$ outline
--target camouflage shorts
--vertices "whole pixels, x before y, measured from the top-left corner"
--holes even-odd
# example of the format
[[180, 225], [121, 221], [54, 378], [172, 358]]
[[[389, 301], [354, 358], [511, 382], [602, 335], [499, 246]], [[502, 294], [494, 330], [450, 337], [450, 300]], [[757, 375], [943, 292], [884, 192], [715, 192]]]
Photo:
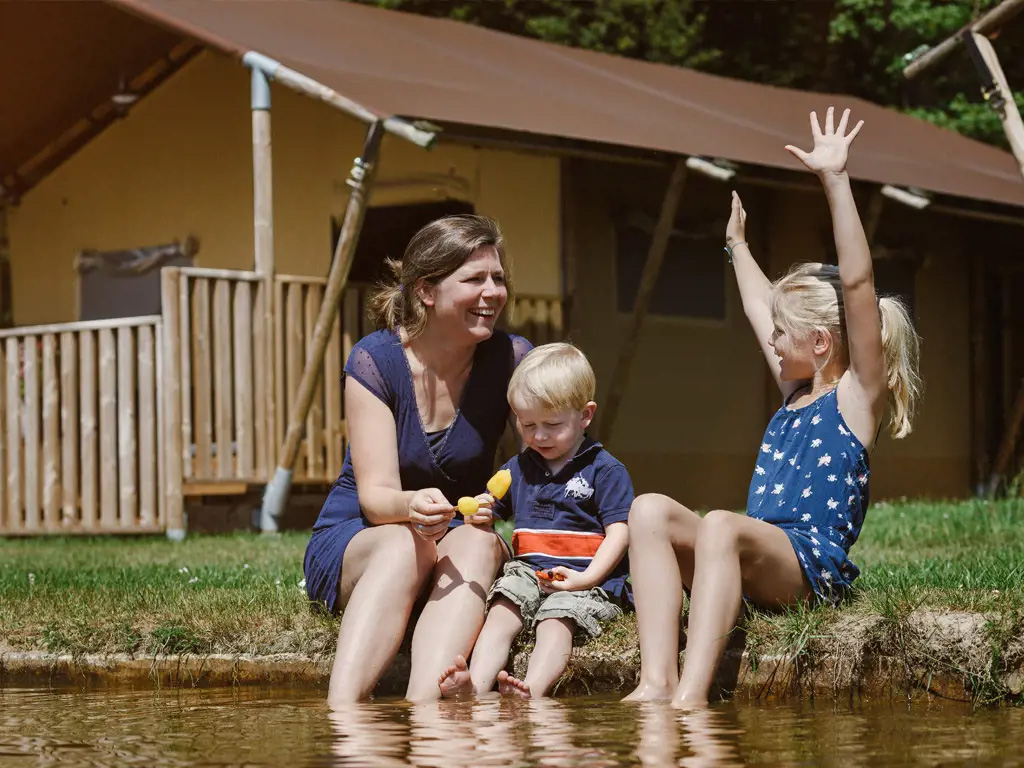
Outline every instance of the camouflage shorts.
[[612, 602], [604, 590], [596, 587], [586, 591], [543, 593], [534, 568], [523, 561], [511, 560], [505, 564], [502, 574], [493, 585], [488, 596], [488, 607], [497, 596], [505, 597], [519, 608], [525, 627], [533, 629], [539, 621], [552, 618], [566, 618], [572, 620], [578, 628], [591, 638], [597, 638], [602, 632], [600, 624], [622, 616], [622, 609]]

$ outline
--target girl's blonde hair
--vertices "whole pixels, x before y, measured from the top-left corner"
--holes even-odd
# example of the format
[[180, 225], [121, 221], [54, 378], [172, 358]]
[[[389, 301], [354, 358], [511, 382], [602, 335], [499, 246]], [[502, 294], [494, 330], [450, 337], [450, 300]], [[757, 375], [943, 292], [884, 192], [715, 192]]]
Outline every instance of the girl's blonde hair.
[[[848, 365], [845, 317], [842, 288], [838, 267], [819, 263], [801, 263], [793, 266], [788, 273], [773, 284], [771, 310], [773, 321], [789, 335], [800, 338], [820, 330], [830, 334], [836, 347]], [[888, 399], [892, 437], [902, 438], [910, 434], [921, 383], [918, 372], [919, 340], [906, 307], [898, 298], [885, 296], [880, 298], [878, 304], [881, 321], [881, 333], [888, 387]]]
[[539, 407], [546, 412], [558, 412], [568, 410], [582, 411], [587, 404], [594, 399], [596, 388], [596, 377], [588, 360], [582, 352], [571, 344], [558, 342], [540, 346], [529, 352], [513, 372], [507, 391], [507, 398], [513, 410], [520, 408]]
[[431, 284], [436, 284], [456, 271], [476, 249], [491, 245], [497, 250], [504, 272], [508, 298], [506, 307], [512, 309], [514, 299], [510, 270], [506, 259], [503, 236], [497, 222], [486, 217], [466, 214], [443, 217], [424, 226], [411, 239], [401, 260], [387, 259], [386, 264], [392, 278], [381, 283], [369, 302], [370, 314], [378, 328], [394, 330], [404, 329], [409, 340], [423, 333], [427, 320], [426, 308], [417, 292], [417, 285], [421, 280]]

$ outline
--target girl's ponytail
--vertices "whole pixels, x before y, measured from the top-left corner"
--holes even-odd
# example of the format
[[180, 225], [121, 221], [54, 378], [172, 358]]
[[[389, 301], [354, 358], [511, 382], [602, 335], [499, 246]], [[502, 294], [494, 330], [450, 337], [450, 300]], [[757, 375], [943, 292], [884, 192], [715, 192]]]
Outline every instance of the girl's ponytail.
[[921, 382], [918, 372], [919, 340], [906, 307], [899, 299], [892, 297], [882, 297], [879, 301], [882, 340], [888, 389], [888, 398], [891, 421], [891, 433], [894, 438], [902, 438], [910, 434], [917, 400], [920, 394]]

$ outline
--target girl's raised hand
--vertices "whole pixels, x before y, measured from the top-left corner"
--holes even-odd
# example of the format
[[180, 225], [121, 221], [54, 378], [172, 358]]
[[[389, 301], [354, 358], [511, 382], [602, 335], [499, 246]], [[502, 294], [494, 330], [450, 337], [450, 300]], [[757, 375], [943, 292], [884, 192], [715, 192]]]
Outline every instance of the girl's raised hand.
[[834, 128], [834, 108], [829, 106], [826, 114], [825, 129], [822, 133], [815, 111], [810, 113], [810, 122], [814, 145], [809, 153], [789, 144], [784, 148], [795, 156], [810, 170], [819, 175], [830, 174], [839, 174], [845, 171], [849, 147], [863, 125], [863, 121], [859, 121], [849, 133], [845, 132], [849, 123], [850, 109], [844, 110], [838, 126]]
[[746, 213], [742, 206], [742, 203], [737, 193], [732, 191], [731, 213], [727, 224], [726, 237], [727, 244], [731, 245], [745, 241], [745, 229]]

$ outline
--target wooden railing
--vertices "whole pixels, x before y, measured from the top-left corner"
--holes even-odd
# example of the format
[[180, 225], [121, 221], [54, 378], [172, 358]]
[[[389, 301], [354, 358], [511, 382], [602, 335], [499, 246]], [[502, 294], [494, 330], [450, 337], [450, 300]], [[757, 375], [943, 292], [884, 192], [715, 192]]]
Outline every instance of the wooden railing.
[[163, 433], [159, 406], [163, 379], [156, 342], [162, 329], [159, 316], [19, 328], [0, 332], [3, 357], [0, 437], [0, 534], [22, 534], [148, 532], [164, 530], [165, 507], [160, 490], [163, 484]]
[[[191, 494], [239, 493], [269, 481], [308, 355], [326, 280], [321, 278], [278, 275], [268, 282], [253, 272], [192, 268], [164, 268], [162, 275], [162, 315], [0, 330], [0, 534], [184, 532], [183, 499]], [[325, 356], [322, 377], [311, 407], [293, 478], [296, 483], [331, 483], [340, 473], [347, 446], [340, 372], [356, 340], [373, 329], [366, 315], [367, 285], [348, 287]], [[505, 326], [539, 344], [563, 338], [561, 304], [554, 298], [522, 297]]]
[[[353, 284], [346, 290], [325, 355], [322, 375], [306, 420], [304, 440], [292, 474], [295, 482], [333, 482], [341, 472], [346, 448], [346, 437], [341, 386], [341, 371], [355, 341], [371, 330], [366, 314], [366, 300], [369, 289], [367, 285]], [[280, 275], [275, 277], [275, 399], [277, 404], [275, 427], [276, 445], [281, 445], [311, 346], [314, 327], [327, 280], [320, 278]]]

